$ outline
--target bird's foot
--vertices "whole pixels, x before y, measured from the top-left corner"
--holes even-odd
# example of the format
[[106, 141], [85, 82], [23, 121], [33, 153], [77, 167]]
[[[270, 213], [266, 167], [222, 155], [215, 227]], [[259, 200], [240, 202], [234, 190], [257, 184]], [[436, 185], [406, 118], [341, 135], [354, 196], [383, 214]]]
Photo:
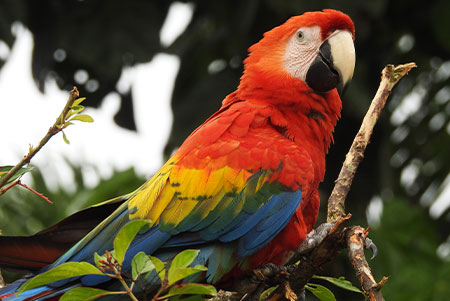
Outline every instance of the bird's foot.
[[323, 241], [333, 227], [335, 225], [331, 223], [323, 223], [309, 233], [307, 235], [305, 241], [303, 241], [297, 251], [302, 254], [307, 253], [316, 247]]
[[263, 282], [267, 284], [273, 284], [275, 285], [280, 283], [280, 280], [287, 280], [290, 274], [295, 267], [294, 265], [286, 266], [280, 266], [270, 263], [268, 263], [254, 270], [253, 271], [252, 280], [256, 282]]
[[255, 300], [259, 300], [260, 295], [267, 289], [274, 286], [279, 285], [288, 285], [288, 281], [290, 274], [295, 267], [295, 265], [285, 266], [280, 266], [270, 263], [269, 263], [253, 270], [250, 276], [244, 280], [242, 280], [235, 284], [234, 289], [239, 292], [247, 294], [245, 300], [251, 301]]

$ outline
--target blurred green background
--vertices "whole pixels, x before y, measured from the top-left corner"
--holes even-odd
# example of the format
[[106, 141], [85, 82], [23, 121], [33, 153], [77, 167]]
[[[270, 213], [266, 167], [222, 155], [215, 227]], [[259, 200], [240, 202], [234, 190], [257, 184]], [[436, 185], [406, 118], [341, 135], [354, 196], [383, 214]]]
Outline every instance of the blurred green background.
[[[19, 21], [33, 33], [34, 41], [32, 68], [33, 77], [41, 90], [49, 77], [55, 78], [60, 88], [71, 89], [74, 73], [82, 68], [100, 83], [95, 90], [80, 85], [81, 95], [89, 97], [88, 105], [99, 106], [104, 96], [114, 90], [124, 67], [150, 61], [157, 52], [177, 55], [181, 62], [172, 97], [174, 123], [165, 151], [167, 157], [191, 131], [218, 108], [222, 99], [237, 87], [248, 47], [259, 40], [264, 32], [282, 23], [291, 16], [307, 11], [334, 8], [346, 12], [355, 22], [357, 63], [354, 78], [343, 98], [342, 118], [335, 131], [335, 142], [327, 158], [327, 176], [320, 188], [323, 203], [327, 199], [348, 149], [379, 83], [380, 71], [387, 62], [397, 64], [415, 61], [418, 66], [396, 88], [376, 128], [347, 200], [347, 211], [353, 213], [352, 224], [371, 225], [371, 236], [381, 252], [371, 264], [377, 281], [384, 275], [391, 278], [382, 290], [387, 300], [450, 300], [450, 209], [450, 159], [450, 1], [440, 0], [425, 2], [416, 0], [326, 1], [276, 0], [190, 1], [194, 10], [192, 19], [184, 32], [170, 45], [161, 45], [160, 31], [170, 7], [175, 1], [43, 0], [39, 1], [3, 0], [0, 4], [0, 38], [11, 48], [15, 39], [10, 26]], [[53, 200], [64, 200], [49, 206], [32, 193], [19, 189], [12, 190], [0, 198], [0, 228], [4, 234], [28, 234], [36, 232], [78, 209], [133, 190], [143, 182], [132, 169], [117, 172], [109, 179], [103, 179], [96, 188], [85, 188], [79, 166], [72, 166], [76, 178], [75, 189], [68, 190], [62, 187], [56, 190], [47, 188], [39, 171], [32, 171], [33, 187]], [[121, 97], [121, 107], [114, 120], [122, 127], [135, 129], [131, 93], [118, 92]], [[343, 276], [357, 283], [347, 257], [343, 254], [323, 271], [324, 275]], [[338, 300], [362, 300], [360, 295], [331, 287]], [[55, 51], [63, 49], [66, 55], [62, 61], [55, 56]], [[319, 221], [325, 220], [323, 209]]]

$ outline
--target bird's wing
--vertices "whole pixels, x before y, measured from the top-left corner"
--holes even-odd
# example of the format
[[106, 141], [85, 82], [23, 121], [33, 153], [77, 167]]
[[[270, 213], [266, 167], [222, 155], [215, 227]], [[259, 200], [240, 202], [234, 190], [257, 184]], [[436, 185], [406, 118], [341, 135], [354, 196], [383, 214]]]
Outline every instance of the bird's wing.
[[269, 242], [285, 227], [296, 210], [301, 200], [302, 193], [299, 187], [292, 189], [280, 183], [278, 179], [285, 175], [284, 168], [293, 171], [288, 160], [289, 156], [278, 151], [280, 147], [276, 145], [279, 141], [269, 141], [273, 133], [251, 129], [250, 124], [254, 115], [238, 113], [230, 116], [221, 116], [209, 121], [210, 126], [202, 127], [189, 137], [188, 147], [184, 146], [167, 162], [155, 176], [133, 193], [129, 195], [129, 199], [77, 244], [55, 262], [52, 266], [68, 261], [92, 261], [94, 252], [101, 253], [112, 248], [112, 242], [119, 229], [131, 219], [151, 219], [151, 226], [144, 233], [140, 233], [131, 245], [125, 257], [124, 266], [129, 265], [134, 254], [141, 251], [151, 254], [164, 248], [196, 246], [214, 241], [225, 242], [235, 242], [233, 253], [241, 258], [252, 254]]

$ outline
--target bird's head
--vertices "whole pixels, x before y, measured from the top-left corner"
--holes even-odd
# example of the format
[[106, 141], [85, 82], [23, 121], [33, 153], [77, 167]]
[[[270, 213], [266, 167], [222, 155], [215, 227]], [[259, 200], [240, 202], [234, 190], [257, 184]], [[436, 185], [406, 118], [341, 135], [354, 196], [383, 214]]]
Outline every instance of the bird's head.
[[291, 18], [283, 24], [265, 33], [263, 38], [257, 43], [250, 47], [249, 57], [245, 60], [245, 70], [242, 79], [253, 78], [258, 74], [270, 81], [277, 81], [288, 78], [295, 78], [305, 83], [308, 87], [317, 92], [323, 93], [337, 88], [338, 92], [342, 91], [345, 86], [352, 78], [355, 64], [354, 33], [354, 26], [352, 21], [346, 14], [335, 10], [327, 9], [322, 11], [305, 13]]

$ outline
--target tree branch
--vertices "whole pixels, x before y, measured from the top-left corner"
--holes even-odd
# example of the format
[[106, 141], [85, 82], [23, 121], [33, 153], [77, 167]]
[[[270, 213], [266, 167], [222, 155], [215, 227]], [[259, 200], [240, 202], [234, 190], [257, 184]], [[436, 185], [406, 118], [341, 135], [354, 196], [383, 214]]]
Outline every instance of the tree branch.
[[328, 200], [327, 222], [331, 223], [335, 222], [345, 215], [345, 200], [353, 180], [357, 168], [364, 156], [364, 152], [370, 139], [374, 127], [389, 96], [392, 89], [402, 77], [408, 73], [413, 68], [417, 66], [414, 62], [396, 66], [389, 64], [382, 71], [380, 84], [375, 96], [363, 120], [360, 128], [353, 142], [344, 162], [337, 180], [336, 179], [334, 188]]
[[6, 285], [3, 278], [2, 274], [0, 272], [0, 289], [4, 287]]
[[0, 195], [4, 194], [8, 189], [3, 187], [8, 181], [12, 177], [24, 166], [30, 163], [31, 160], [50, 139], [56, 134], [61, 131], [64, 124], [66, 120], [68, 114], [71, 109], [74, 102], [79, 96], [79, 92], [75, 86], [69, 93], [69, 98], [65, 106], [60, 115], [55, 122], [49, 129], [46, 135], [42, 138], [37, 147], [31, 147], [27, 155], [22, 158], [20, 162], [16, 164], [13, 168], [9, 170], [7, 174], [3, 176], [0, 180]]
[[382, 287], [386, 282], [388, 278], [384, 276], [379, 283], [376, 282], [372, 274], [364, 253], [365, 243], [368, 233], [369, 232], [359, 226], [350, 227], [346, 232], [346, 236], [348, 255], [351, 262], [356, 273], [357, 278], [360, 279], [361, 286], [368, 299], [372, 301], [382, 301], [384, 299], [380, 291]]
[[[394, 66], [389, 64], [382, 70], [380, 85], [363, 120], [362, 124], [347, 154], [341, 170], [333, 190], [328, 201], [327, 222], [336, 224], [335, 225], [324, 240], [309, 254], [308, 261], [312, 263], [308, 268], [313, 270], [305, 272], [301, 271], [305, 264], [300, 263], [298, 268], [293, 274], [290, 279], [291, 287], [296, 291], [302, 289], [315, 273], [318, 272], [323, 264], [333, 259], [343, 247], [347, 246], [349, 257], [355, 269], [357, 276], [361, 279], [362, 289], [370, 296], [375, 298], [370, 300], [384, 300], [380, 291], [382, 285], [386, 282], [387, 278], [383, 277], [383, 279], [378, 285], [374, 280], [364, 255], [363, 241], [356, 239], [354, 234], [356, 230], [363, 231], [365, 240], [368, 233], [360, 227], [349, 228], [344, 228], [344, 222], [350, 218], [345, 213], [345, 200], [350, 188], [358, 166], [364, 157], [364, 152], [368, 144], [375, 125], [391, 91], [401, 78], [409, 72], [412, 68], [416, 67], [415, 62], [402, 65]], [[356, 249], [357, 246], [362, 248]]]

